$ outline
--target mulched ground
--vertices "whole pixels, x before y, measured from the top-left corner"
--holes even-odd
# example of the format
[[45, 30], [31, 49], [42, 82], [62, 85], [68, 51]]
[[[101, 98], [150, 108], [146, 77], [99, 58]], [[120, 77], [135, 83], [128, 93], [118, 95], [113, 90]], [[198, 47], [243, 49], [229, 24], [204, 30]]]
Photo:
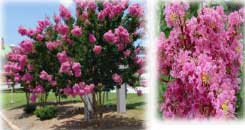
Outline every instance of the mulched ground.
[[4, 115], [14, 124], [20, 128], [24, 130], [98, 130], [126, 130], [124, 129], [133, 130], [143, 130], [145, 125], [144, 120], [144, 110], [142, 109], [130, 109], [124, 114], [120, 114], [116, 112], [115, 111], [115, 107], [111, 108], [108, 108], [108, 110], [114, 110], [112, 111], [108, 111], [103, 115], [103, 119], [99, 120], [93, 120], [89, 122], [86, 122], [83, 118], [83, 112], [82, 103], [68, 103], [70, 104], [58, 105], [58, 112], [59, 110], [57, 117], [49, 120], [40, 121], [35, 115], [26, 114], [23, 112], [23, 108], [18, 108], [7, 110], [3, 110]]

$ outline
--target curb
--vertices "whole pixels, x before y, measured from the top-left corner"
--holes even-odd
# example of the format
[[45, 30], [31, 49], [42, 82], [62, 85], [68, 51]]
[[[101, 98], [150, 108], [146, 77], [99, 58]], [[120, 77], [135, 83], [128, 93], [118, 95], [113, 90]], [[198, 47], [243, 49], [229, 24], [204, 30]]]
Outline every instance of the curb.
[[4, 116], [4, 115], [1, 111], [0, 113], [0, 118], [2, 118], [9, 126], [12, 130], [22, 130], [20, 128], [15, 125], [9, 120], [8, 120], [6, 116]]

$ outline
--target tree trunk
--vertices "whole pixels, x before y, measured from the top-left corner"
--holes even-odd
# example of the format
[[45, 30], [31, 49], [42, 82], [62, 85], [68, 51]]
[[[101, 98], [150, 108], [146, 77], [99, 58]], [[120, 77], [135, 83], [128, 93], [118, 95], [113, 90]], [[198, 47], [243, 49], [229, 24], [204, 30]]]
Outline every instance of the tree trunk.
[[99, 93], [99, 104], [98, 105], [100, 110], [99, 111], [99, 118], [101, 119], [103, 116], [103, 110], [102, 99], [101, 90]]
[[30, 99], [30, 93], [29, 92], [25, 92], [26, 100], [26, 105], [28, 106], [30, 104], [29, 99], [30, 101], [29, 97]]
[[87, 121], [91, 121], [93, 119], [94, 113], [93, 105], [92, 98], [93, 98], [92, 94], [88, 94], [90, 95], [86, 95], [82, 97], [81, 97], [84, 103], [84, 119]]
[[116, 89], [117, 93], [117, 112], [120, 113], [125, 113], [126, 111], [126, 96], [125, 98], [126, 95], [125, 94], [126, 90], [125, 92], [126, 86], [126, 84], [122, 84], [121, 87], [122, 88], [118, 88]]

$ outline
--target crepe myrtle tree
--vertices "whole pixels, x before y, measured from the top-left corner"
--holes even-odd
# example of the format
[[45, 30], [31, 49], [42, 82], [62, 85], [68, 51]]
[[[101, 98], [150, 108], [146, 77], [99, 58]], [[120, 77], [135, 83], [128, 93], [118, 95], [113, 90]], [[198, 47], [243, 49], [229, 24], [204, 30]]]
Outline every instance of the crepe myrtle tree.
[[19, 83], [22, 87], [23, 85], [23, 90], [25, 93], [27, 101], [26, 104], [29, 105], [29, 101], [30, 93], [29, 84], [32, 79], [32, 77], [30, 73], [31, 71], [31, 66], [27, 64], [27, 57], [25, 54], [25, 53], [21, 47], [14, 47], [10, 53], [6, 56], [7, 61], [5, 65], [4, 66], [4, 75], [5, 75], [7, 80], [6, 81], [8, 85], [11, 85], [11, 87], [14, 87], [16, 83], [17, 84]]
[[[76, 2], [76, 15], [77, 19], [70, 17], [64, 17], [70, 15], [65, 15], [62, 17], [62, 10], [60, 15], [67, 24], [71, 32], [66, 35], [68, 37], [72, 44], [67, 44], [67, 48], [66, 52], [68, 57], [73, 57], [74, 60], [80, 63], [81, 67], [81, 74], [82, 80], [89, 84], [94, 84], [93, 101], [93, 107], [94, 111], [97, 111], [97, 107], [102, 107], [104, 102], [105, 92], [114, 89], [114, 86], [120, 87], [121, 83], [126, 83], [134, 87], [142, 73], [143, 59], [138, 57], [138, 55], [142, 49], [139, 45], [135, 47], [134, 42], [140, 38], [140, 35], [138, 31], [141, 27], [143, 11], [139, 4], [133, 4], [128, 7], [127, 1], [122, 1], [120, 2], [97, 2], [99, 3], [91, 2]], [[69, 14], [66, 9], [63, 14]], [[60, 10], [65, 9], [61, 5]], [[120, 65], [125, 68], [121, 70]], [[129, 13], [125, 13], [127, 9]]]
[[[69, 10], [60, 4], [59, 15], [53, 15], [54, 23], [47, 17], [43, 20], [38, 21], [38, 26], [34, 29], [27, 29], [22, 26], [19, 27], [19, 33], [30, 38], [21, 42], [20, 47], [23, 51], [26, 58], [26, 62], [32, 70], [22, 72], [28, 75], [30, 79], [26, 82], [28, 90], [33, 93], [30, 99], [35, 102], [36, 98], [40, 97], [41, 101], [46, 102], [49, 91], [54, 91], [56, 95], [71, 96], [80, 96], [82, 100], [89, 94], [93, 95], [92, 103], [95, 117], [98, 109], [102, 116], [102, 110], [100, 109], [103, 105], [105, 92], [114, 89], [114, 86], [120, 87], [121, 84], [126, 83], [134, 87], [139, 80], [140, 76], [143, 72], [144, 59], [138, 56], [143, 49], [140, 45], [135, 45], [134, 42], [141, 38], [141, 31], [143, 28], [143, 9], [137, 2], [129, 6], [127, 1], [106, 2], [84, 1], [76, 1], [76, 15], [72, 16]], [[16, 75], [10, 75], [6, 74], [10, 79], [16, 77]], [[11, 70], [4, 69], [9, 73]], [[4, 65], [7, 69], [8, 64]], [[125, 67], [122, 70], [120, 66]], [[85, 105], [89, 103], [84, 101]]]

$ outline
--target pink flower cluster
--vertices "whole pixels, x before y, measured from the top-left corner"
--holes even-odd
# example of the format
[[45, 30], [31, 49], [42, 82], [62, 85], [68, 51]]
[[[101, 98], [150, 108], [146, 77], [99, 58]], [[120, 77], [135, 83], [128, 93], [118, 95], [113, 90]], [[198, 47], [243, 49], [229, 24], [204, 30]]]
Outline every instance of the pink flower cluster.
[[52, 75], [49, 75], [46, 71], [42, 70], [44, 71], [41, 71], [40, 76], [39, 75], [40, 79], [50, 81], [52, 81]]
[[93, 49], [93, 52], [97, 55], [99, 55], [100, 54], [102, 50], [102, 46], [98, 45], [95, 45]]
[[40, 85], [38, 85], [33, 89], [30, 90], [32, 93], [30, 97], [30, 101], [33, 103], [35, 103], [37, 98], [38, 94], [41, 94], [45, 91], [42, 85], [38, 84]]
[[24, 52], [28, 53], [32, 51], [33, 49], [33, 42], [30, 40], [25, 40], [20, 43], [20, 47], [22, 48]]
[[100, 21], [103, 21], [107, 16], [110, 19], [112, 19], [117, 16], [122, 14], [125, 9], [126, 9], [128, 5], [128, 1], [123, 1], [119, 2], [112, 2], [114, 3], [108, 2], [104, 2], [103, 5], [103, 10], [99, 12], [97, 16]]
[[74, 84], [72, 87], [69, 86], [63, 89], [64, 93], [69, 96], [74, 96], [72, 97], [78, 96], [82, 97], [82, 96], [92, 93], [94, 89], [95, 85], [93, 84], [88, 84], [90, 85], [83, 83], [85, 82], [82, 82]]
[[61, 4], [59, 9], [60, 13], [60, 16], [66, 20], [69, 20], [71, 18], [71, 14], [69, 10], [65, 7], [62, 5]]
[[[17, 47], [13, 49], [12, 52], [7, 55], [7, 62], [4, 66], [5, 75], [7, 76], [11, 76], [13, 77], [15, 82], [17, 82], [21, 80], [21, 75], [19, 73], [24, 71], [25, 67], [27, 63], [27, 57], [24, 53], [22, 48]], [[29, 80], [31, 78], [27, 78], [27, 77], [22, 79], [25, 80], [26, 80], [26, 78]]]
[[68, 57], [65, 51], [61, 52], [60, 51], [57, 55], [57, 57], [59, 61], [61, 64], [59, 71], [60, 73], [64, 73], [70, 75], [74, 75], [76, 77], [80, 77], [81, 75], [81, 67], [80, 63], [72, 61], [71, 62], [71, 58]]
[[[64, 35], [68, 34], [69, 28], [67, 25], [62, 24], [58, 24], [56, 30], [57, 30], [59, 34]], [[75, 33], [74, 30], [73, 29], [73, 33]], [[77, 28], [76, 30], [77, 32]], [[77, 33], [76, 31], [76, 35]]]
[[95, 43], [96, 42], [96, 38], [93, 34], [89, 34], [89, 42], [91, 43]]
[[66, 53], [66, 51], [62, 51], [62, 52], [57, 53], [57, 57], [60, 63], [64, 63], [64, 62], [68, 61], [68, 57]]
[[57, 48], [61, 45], [61, 42], [59, 41], [47, 41], [46, 43], [46, 47], [51, 51]]
[[167, 23], [167, 26], [170, 27], [174, 27], [180, 25], [178, 24], [183, 24], [180, 22], [182, 22], [185, 16], [185, 12], [189, 7], [190, 6], [186, 3], [180, 2], [182, 3], [174, 2], [176, 3], [171, 3], [168, 7], [167, 5], [164, 12], [165, 16], [165, 19]]
[[81, 67], [80, 63], [68, 61], [64, 62], [61, 64], [60, 70], [59, 68], [59, 73], [64, 73], [70, 75], [74, 75], [76, 77], [80, 77], [81, 75]]
[[72, 34], [76, 36], [80, 36], [82, 33], [82, 29], [78, 26], [74, 26], [72, 30], [71, 31]]
[[[44, 29], [45, 28], [50, 25], [50, 22], [48, 17], [47, 17], [43, 20], [39, 20], [38, 23], [38, 27], [37, 25], [36, 29], [29, 29], [29, 30], [23, 27], [24, 26], [19, 26], [18, 32], [23, 36], [27, 36], [32, 37], [36, 34], [41, 33]], [[37, 38], [40, 42], [40, 39], [43, 39], [43, 36], [41, 35], [37, 35]]]
[[88, 9], [92, 11], [96, 11], [95, 10], [97, 6], [96, 7], [96, 2], [93, 0], [88, 1], [86, 0], [75, 0], [77, 7], [80, 7], [82, 9]]
[[131, 43], [130, 35], [129, 34], [127, 30], [128, 29], [123, 28], [125, 27], [120, 26], [114, 30], [114, 34], [112, 31], [113, 30], [110, 30], [103, 35], [105, 36], [103, 36], [105, 41], [111, 43], [115, 44], [117, 47], [119, 51], [125, 50], [124, 49], [126, 45]]
[[22, 35], [22, 36], [27, 34], [28, 30], [27, 32], [27, 29], [22, 26], [19, 26], [18, 32], [20, 32], [18, 33]]
[[142, 16], [144, 12], [143, 13], [143, 9], [138, 3], [134, 3], [136, 4], [133, 4], [128, 8], [129, 14], [135, 17], [141, 17]]
[[33, 80], [33, 76], [29, 73], [25, 73], [22, 77], [22, 81], [24, 81], [28, 83], [29, 83]]
[[112, 78], [115, 83], [119, 84], [119, 85], [123, 83], [123, 79], [122, 78], [119, 74], [116, 73], [112, 75]]
[[161, 107], [161, 110], [165, 118], [184, 118], [188, 119], [199, 118], [208, 118], [212, 117], [217, 118], [235, 118], [236, 96], [240, 88], [241, 79], [238, 78], [242, 60], [242, 44], [240, 43], [241, 35], [239, 31], [240, 26], [244, 21], [244, 16], [242, 17], [241, 13], [237, 11], [231, 13], [227, 16], [224, 12], [222, 7], [218, 6], [214, 8], [210, 8], [204, 7], [199, 13], [197, 17], [193, 17], [188, 20], [184, 19], [185, 11], [189, 5], [182, 3], [168, 5], [165, 10], [166, 21], [168, 25], [173, 27], [168, 38], [165, 38], [164, 34], [162, 33], [159, 39], [159, 65], [160, 73], [170, 78], [161, 79], [167, 84], [167, 89], [163, 96], [164, 101]]
[[38, 25], [36, 29], [36, 32], [41, 33], [46, 27], [50, 25], [50, 22], [48, 17], [47, 16], [44, 20], [40, 20], [38, 21]]

